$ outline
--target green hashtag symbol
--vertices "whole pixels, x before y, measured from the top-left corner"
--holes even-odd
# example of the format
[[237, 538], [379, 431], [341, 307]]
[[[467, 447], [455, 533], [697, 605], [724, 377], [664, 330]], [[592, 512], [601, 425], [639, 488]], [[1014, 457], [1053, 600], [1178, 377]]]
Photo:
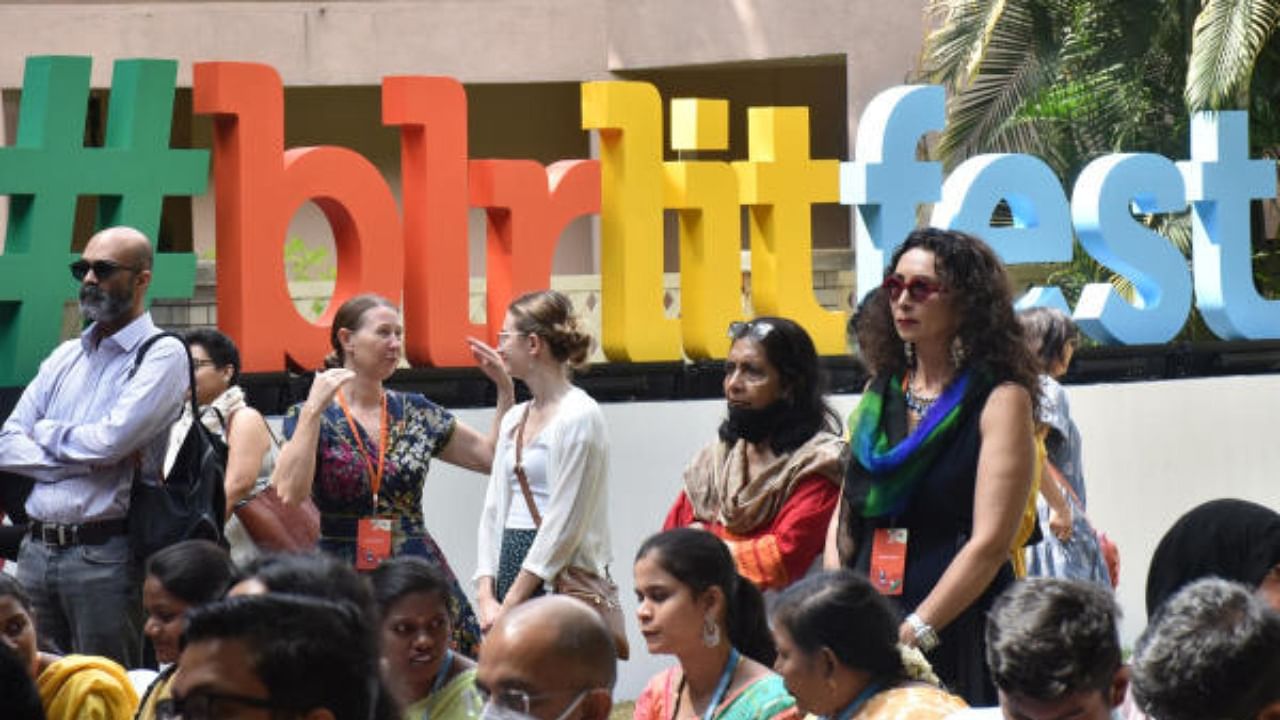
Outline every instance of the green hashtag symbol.
[[[0, 147], [0, 194], [11, 195], [9, 222], [0, 267], [0, 386], [21, 385], [33, 377], [42, 358], [58, 343], [62, 308], [66, 301], [77, 298], [78, 286], [71, 280], [66, 266], [77, 257], [71, 250], [77, 197], [83, 195], [98, 196], [97, 227], [127, 225], [140, 229], [155, 245], [164, 196], [201, 194], [206, 190], [209, 162], [208, 151], [169, 148], [177, 63], [169, 60], [127, 60], [115, 62], [103, 148], [83, 146], [92, 59], [85, 57], [30, 57], [26, 64], [16, 143], [11, 147]], [[150, 293], [152, 297], [189, 298], [194, 292], [195, 256], [191, 253], [157, 254]]]

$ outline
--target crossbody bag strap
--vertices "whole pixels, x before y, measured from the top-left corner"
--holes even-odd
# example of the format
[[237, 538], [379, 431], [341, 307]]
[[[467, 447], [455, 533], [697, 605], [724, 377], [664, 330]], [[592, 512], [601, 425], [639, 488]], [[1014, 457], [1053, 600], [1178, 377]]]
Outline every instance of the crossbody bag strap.
[[[195, 369], [194, 360], [185, 339], [180, 335], [167, 331], [162, 331], [152, 335], [142, 342], [135, 354], [134, 363], [126, 375], [126, 381], [131, 381], [140, 368], [142, 362], [151, 346], [161, 339], [168, 337], [177, 340], [181, 345], [187, 360], [188, 379], [189, 385], [188, 399], [191, 408], [193, 424], [201, 421], [196, 396]], [[142, 479], [141, 472], [141, 455], [135, 455], [135, 461], [133, 479], [134, 484], [140, 483]], [[166, 481], [161, 467], [161, 485]]]
[[519, 422], [516, 435], [515, 460], [514, 472], [520, 485], [523, 497], [536, 527], [540, 528], [541, 522], [541, 516], [535, 504], [532, 492], [522, 462], [522, 451], [524, 430], [528, 419], [531, 404], [527, 405]]

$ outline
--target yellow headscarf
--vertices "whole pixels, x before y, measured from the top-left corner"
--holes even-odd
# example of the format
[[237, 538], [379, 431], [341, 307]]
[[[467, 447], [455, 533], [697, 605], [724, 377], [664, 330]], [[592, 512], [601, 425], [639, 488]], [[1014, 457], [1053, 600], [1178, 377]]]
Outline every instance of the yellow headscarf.
[[55, 662], [42, 672], [37, 679], [38, 690], [47, 717], [69, 720], [114, 720], [133, 717], [140, 701], [124, 669], [112, 660], [97, 656], [71, 655]]

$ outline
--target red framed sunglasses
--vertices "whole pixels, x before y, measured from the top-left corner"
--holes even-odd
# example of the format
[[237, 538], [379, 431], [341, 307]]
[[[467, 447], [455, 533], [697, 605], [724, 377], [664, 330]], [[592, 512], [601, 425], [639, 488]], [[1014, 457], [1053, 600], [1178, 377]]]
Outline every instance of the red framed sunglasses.
[[908, 281], [896, 274], [885, 277], [881, 287], [888, 293], [891, 302], [897, 302], [905, 291], [914, 302], [923, 302], [944, 291], [943, 285], [936, 281], [921, 277], [915, 277]]

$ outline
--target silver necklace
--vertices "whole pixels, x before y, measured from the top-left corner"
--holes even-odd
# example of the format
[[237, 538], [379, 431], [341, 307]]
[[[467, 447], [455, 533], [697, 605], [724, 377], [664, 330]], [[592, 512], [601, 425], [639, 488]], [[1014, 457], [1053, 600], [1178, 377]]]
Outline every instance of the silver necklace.
[[910, 371], [907, 379], [905, 395], [905, 403], [908, 409], [918, 417], [923, 417], [936, 402], [939, 396], [925, 397], [918, 394], [913, 390], [914, 380], [914, 371]]

